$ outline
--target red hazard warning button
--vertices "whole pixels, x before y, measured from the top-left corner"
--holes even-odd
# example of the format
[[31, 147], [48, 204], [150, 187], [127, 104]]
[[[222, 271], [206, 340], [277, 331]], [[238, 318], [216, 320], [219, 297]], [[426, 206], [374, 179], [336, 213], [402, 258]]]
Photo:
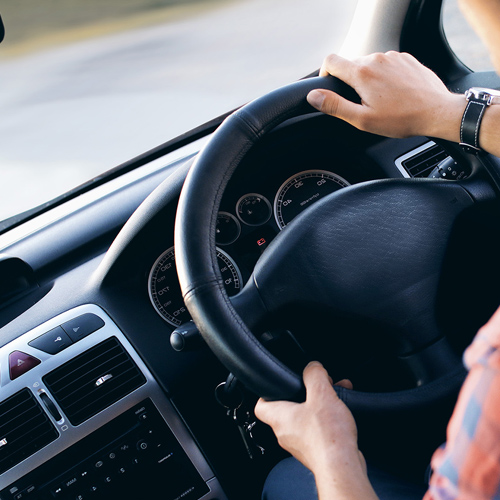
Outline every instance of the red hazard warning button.
[[42, 362], [38, 359], [20, 351], [13, 351], [9, 356], [9, 364], [10, 376], [11, 380], [13, 380], [27, 372]]

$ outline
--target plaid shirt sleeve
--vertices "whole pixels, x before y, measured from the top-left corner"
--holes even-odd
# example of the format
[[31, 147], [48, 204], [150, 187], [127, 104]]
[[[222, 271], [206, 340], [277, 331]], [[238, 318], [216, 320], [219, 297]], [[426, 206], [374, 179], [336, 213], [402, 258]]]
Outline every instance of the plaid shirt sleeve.
[[453, 414], [447, 429], [447, 443], [437, 450], [432, 459], [433, 474], [424, 500], [483, 500], [500, 499], [500, 308], [488, 323], [479, 331], [470, 347], [465, 351], [464, 361], [469, 373], [462, 388]]

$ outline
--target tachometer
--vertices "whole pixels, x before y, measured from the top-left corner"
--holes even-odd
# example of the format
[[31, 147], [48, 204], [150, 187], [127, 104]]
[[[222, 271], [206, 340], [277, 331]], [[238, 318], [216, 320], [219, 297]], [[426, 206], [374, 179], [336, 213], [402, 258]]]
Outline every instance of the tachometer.
[[291, 177], [284, 182], [279, 189], [276, 195], [274, 203], [274, 211], [277, 224], [282, 229], [301, 212], [311, 205], [325, 196], [337, 190], [350, 185], [345, 179], [334, 173], [322, 170], [307, 170], [299, 173]]
[[[175, 255], [174, 246], [163, 252], [154, 264], [149, 275], [148, 286], [150, 299], [157, 312], [169, 323], [174, 326], [178, 326], [192, 319], [184, 304], [177, 276], [175, 265]], [[219, 267], [225, 286], [226, 291], [230, 297], [236, 294], [241, 290], [242, 284], [241, 274], [234, 260], [225, 252], [217, 248], [216, 251]]]

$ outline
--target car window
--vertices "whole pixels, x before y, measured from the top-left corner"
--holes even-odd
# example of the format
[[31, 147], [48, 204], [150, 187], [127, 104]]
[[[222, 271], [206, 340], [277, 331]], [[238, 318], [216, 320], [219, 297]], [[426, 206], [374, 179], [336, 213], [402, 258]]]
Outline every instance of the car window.
[[444, 0], [443, 5], [443, 26], [446, 37], [451, 48], [462, 62], [474, 71], [486, 71], [493, 70], [493, 66], [490, 60], [487, 49], [462, 15], [457, 4], [457, 0]]
[[[0, 221], [43, 203], [123, 162], [280, 85], [291, 82], [317, 69], [326, 53], [338, 50], [347, 30], [357, 2], [336, 0], [68, 0], [17, 0], [2, 3], [0, 10], [6, 29], [6, 37], [0, 48]], [[332, 38], [331, 19], [337, 23], [336, 36]]]

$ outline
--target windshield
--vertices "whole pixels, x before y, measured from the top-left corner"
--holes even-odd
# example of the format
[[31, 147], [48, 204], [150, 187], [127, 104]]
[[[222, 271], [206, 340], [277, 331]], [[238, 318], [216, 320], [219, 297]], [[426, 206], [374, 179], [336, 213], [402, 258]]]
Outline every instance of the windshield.
[[0, 221], [37, 206], [123, 162], [148, 150], [265, 92], [306, 75], [319, 67], [324, 55], [339, 48], [348, 28], [356, 3], [329, 0], [58, 0], [10, 0], [0, 6], [6, 34], [0, 49]]

